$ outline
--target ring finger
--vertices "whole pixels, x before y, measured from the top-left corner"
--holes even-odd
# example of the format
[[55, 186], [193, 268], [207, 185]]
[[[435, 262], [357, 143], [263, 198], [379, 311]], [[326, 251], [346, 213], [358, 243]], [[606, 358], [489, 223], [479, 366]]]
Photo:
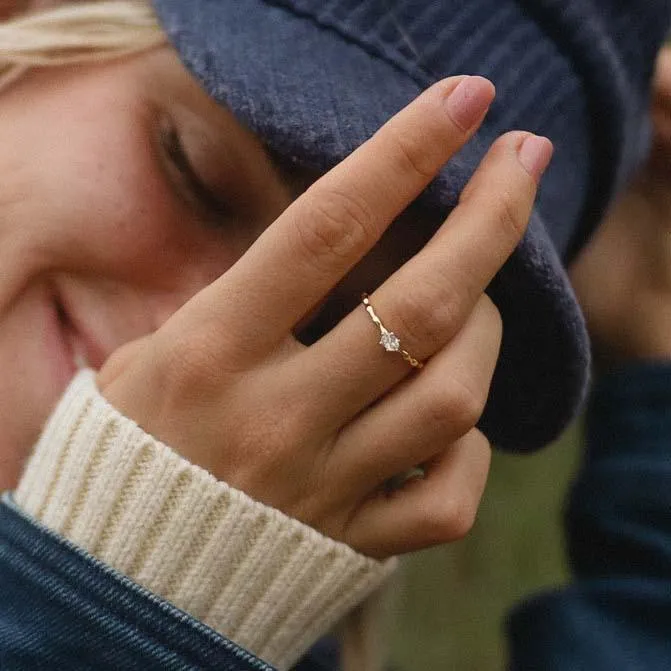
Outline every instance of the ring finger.
[[420, 375], [408, 379], [345, 427], [331, 453], [332, 468], [347, 485], [351, 497], [361, 498], [390, 478], [432, 458], [436, 451], [464, 436], [475, 426], [484, 408], [499, 352], [502, 329], [498, 310], [487, 296], [483, 296], [477, 304], [469, 320], [453, 341], [432, 359]]

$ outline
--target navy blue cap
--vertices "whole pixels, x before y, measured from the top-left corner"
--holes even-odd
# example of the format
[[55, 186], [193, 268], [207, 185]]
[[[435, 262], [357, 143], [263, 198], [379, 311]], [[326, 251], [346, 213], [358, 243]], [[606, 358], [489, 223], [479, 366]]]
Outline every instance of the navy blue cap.
[[[154, 0], [157, 14], [182, 59], [211, 96], [229, 109], [279, 154], [298, 165], [323, 171], [335, 165], [431, 83], [452, 74], [480, 74], [494, 81], [498, 96], [479, 134], [449, 164], [421, 198], [442, 217], [456, 205], [458, 195], [494, 138], [507, 130], [522, 129], [548, 136], [555, 144], [555, 157], [544, 179], [527, 235], [487, 290], [503, 315], [504, 333], [502, 352], [481, 426], [492, 442], [508, 450], [531, 451], [554, 439], [575, 414], [583, 398], [589, 373], [589, 347], [584, 321], [568, 282], [562, 260], [579, 246], [598, 217], [614, 187], [645, 150], [644, 114], [649, 76], [657, 47], [663, 38], [669, 11], [667, 0], [651, 0], [649, 11], [626, 1], [599, 4], [617, 6], [607, 21], [591, 15], [597, 0], [527, 1], [503, 0]], [[625, 27], [637, 47], [630, 52], [618, 42]]]

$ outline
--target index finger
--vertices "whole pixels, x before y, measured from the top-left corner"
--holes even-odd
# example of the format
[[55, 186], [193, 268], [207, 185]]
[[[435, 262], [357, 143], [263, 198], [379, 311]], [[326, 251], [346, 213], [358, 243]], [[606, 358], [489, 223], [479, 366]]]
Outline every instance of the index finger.
[[[287, 334], [304, 315], [325, 296], [377, 241], [387, 227], [426, 187], [444, 164], [472, 135], [482, 120], [494, 97], [494, 87], [487, 79], [473, 76], [446, 79], [432, 86], [390, 120], [368, 141], [314, 184], [277, 219], [228, 273], [209, 288], [209, 309], [216, 311], [232, 336], [244, 336], [247, 347], [272, 347]], [[219, 291], [224, 287], [225, 301]], [[261, 322], [269, 326], [258, 329]]]

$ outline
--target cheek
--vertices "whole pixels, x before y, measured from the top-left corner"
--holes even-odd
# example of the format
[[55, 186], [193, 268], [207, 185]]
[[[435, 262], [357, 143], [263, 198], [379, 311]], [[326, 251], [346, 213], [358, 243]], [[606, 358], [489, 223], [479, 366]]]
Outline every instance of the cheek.
[[0, 426], [0, 491], [14, 487], [21, 469], [44, 423], [65, 385], [65, 381], [58, 379], [50, 373], [51, 361], [47, 358], [48, 344], [44, 315], [45, 297], [43, 288], [35, 287], [22, 293], [0, 319]]
[[212, 271], [202, 271], [212, 279], [233, 261], [231, 250], [220, 233], [206, 227], [178, 195], [164, 172], [150, 125], [138, 111], [128, 118], [128, 114], [102, 115], [73, 129], [70, 142], [54, 143], [41, 166], [40, 185], [44, 195], [35, 206], [39, 210], [33, 219], [40, 222], [42, 235], [48, 234], [47, 244], [55, 265], [83, 271], [91, 270], [127, 281], [163, 281], [167, 272], [188, 265], [215, 265]]
[[41, 183], [46, 194], [41, 203], [43, 220], [63, 237], [63, 249], [72, 249], [72, 243], [96, 243], [100, 251], [111, 248], [134, 254], [145, 252], [148, 247], [162, 244], [167, 226], [161, 226], [162, 221], [168, 225], [175, 216], [174, 207], [164, 181], [160, 177], [149, 140], [141, 130], [123, 125], [111, 118], [107, 124], [103, 122], [83, 128], [74, 133], [71, 141], [55, 147], [48, 155], [42, 167]]

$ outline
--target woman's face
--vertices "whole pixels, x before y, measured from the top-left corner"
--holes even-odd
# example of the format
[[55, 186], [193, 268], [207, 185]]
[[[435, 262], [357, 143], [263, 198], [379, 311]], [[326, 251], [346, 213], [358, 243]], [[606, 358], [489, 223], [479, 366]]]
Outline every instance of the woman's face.
[[101, 66], [32, 71], [0, 96], [0, 273], [0, 489], [14, 483], [23, 451], [30, 447], [52, 406], [82, 361], [97, 368], [119, 345], [154, 330], [188, 298], [227, 269], [251, 242], [291, 201], [291, 189], [270, 162], [260, 143], [201, 91], [168, 48]]
[[[226, 270], [294, 198], [303, 186], [275, 166], [259, 141], [227, 112], [208, 98], [182, 66], [173, 51], [167, 47], [110, 64], [31, 71], [0, 96], [0, 320], [0, 490], [14, 486], [22, 463], [49, 413], [79, 365], [98, 367], [118, 346], [155, 330], [187, 299]], [[397, 255], [376, 251], [334, 295], [333, 320], [356, 301], [356, 292], [371, 288], [421, 242], [393, 244], [393, 230], [390, 245], [404, 251]]]

